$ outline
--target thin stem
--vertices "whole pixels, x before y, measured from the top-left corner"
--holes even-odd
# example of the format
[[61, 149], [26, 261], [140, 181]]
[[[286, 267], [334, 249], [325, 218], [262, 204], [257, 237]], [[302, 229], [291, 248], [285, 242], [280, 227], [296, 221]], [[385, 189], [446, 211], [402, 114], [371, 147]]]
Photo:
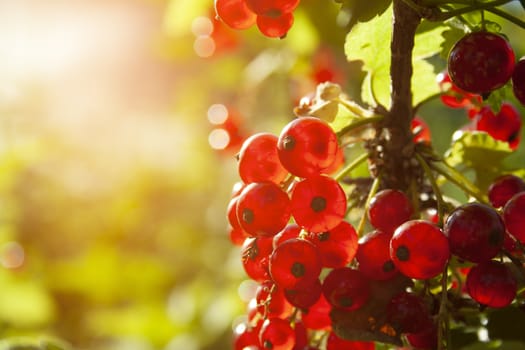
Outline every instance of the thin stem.
[[347, 165], [340, 171], [338, 175], [336, 175], [334, 179], [339, 182], [340, 181], [346, 176], [354, 169], [358, 166], [368, 158], [368, 153], [364, 153], [357, 158], [352, 162]]
[[380, 182], [380, 178], [379, 176], [374, 179], [374, 180], [371, 187], [365, 204], [364, 211], [364, 212], [359, 222], [357, 229], [357, 234], [360, 238], [362, 236], [366, 220], [367, 215], [366, 214], [368, 210], [370, 203], [370, 202], [373, 197], [377, 192], [379, 188]]
[[467, 6], [459, 9], [450, 10], [446, 12], [437, 13], [433, 13], [432, 17], [427, 17], [428, 20], [433, 21], [444, 21], [456, 16], [460, 15], [479, 10], [485, 9], [490, 11], [494, 7], [503, 5], [513, 0], [495, 0], [495, 1], [484, 3], [479, 3], [471, 6]]
[[450, 181], [460, 188], [466, 193], [477, 199], [479, 201], [483, 203], [488, 203], [488, 201], [484, 194], [480, 191], [478, 187], [469, 180], [461, 173], [443, 161], [444, 162], [434, 162], [430, 164], [431, 168], [433, 169]]
[[447, 288], [448, 286], [448, 262], [444, 268], [442, 275], [441, 286], [441, 298], [439, 311], [438, 316], [438, 350], [445, 350], [451, 345], [449, 339], [449, 325], [448, 306], [447, 308], [448, 300]]
[[445, 203], [441, 192], [434, 176], [431, 169], [425, 160], [422, 156], [416, 153], [415, 156], [420, 165], [423, 169], [424, 172], [432, 187], [437, 202], [438, 222], [439, 227], [443, 227], [444, 213]]
[[380, 122], [382, 120], [383, 120], [384, 116], [380, 115], [374, 115], [374, 116], [367, 118], [360, 119], [356, 121], [351, 123], [337, 132], [337, 134], [338, 138], [339, 138], [348, 133], [356, 129], [368, 124]]

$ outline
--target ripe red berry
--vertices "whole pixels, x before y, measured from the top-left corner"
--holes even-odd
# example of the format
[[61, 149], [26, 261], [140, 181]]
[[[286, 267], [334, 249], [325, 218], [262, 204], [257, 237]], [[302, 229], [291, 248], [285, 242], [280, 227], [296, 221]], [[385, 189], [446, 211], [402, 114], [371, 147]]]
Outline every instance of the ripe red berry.
[[285, 241], [294, 238], [298, 238], [301, 232], [301, 229], [297, 224], [293, 223], [289, 223], [283, 230], [276, 234], [273, 238], [273, 247], [275, 248]]
[[278, 318], [269, 318], [264, 321], [259, 336], [259, 341], [263, 349], [280, 350], [292, 350], [295, 343], [295, 333], [289, 322], [286, 320]]
[[499, 253], [504, 242], [505, 228], [503, 221], [498, 213], [492, 207], [479, 203], [468, 203], [455, 209], [448, 217], [444, 226], [444, 232], [448, 239], [451, 253], [462, 259], [473, 262], [480, 262], [490, 260]]
[[237, 215], [241, 227], [248, 233], [255, 236], [273, 236], [283, 229], [289, 221], [291, 215], [290, 208], [290, 201], [287, 193], [282, 190], [279, 186], [271, 182], [262, 182], [260, 183], [252, 183], [246, 186], [240, 195], [237, 205]]
[[235, 327], [233, 335], [233, 350], [243, 350], [250, 346], [258, 346], [259, 344], [258, 329], [251, 327], [248, 324], [242, 323]]
[[344, 266], [351, 262], [355, 256], [358, 245], [358, 237], [356, 232], [352, 225], [343, 220], [340, 224], [331, 230], [325, 232], [317, 233], [311, 232], [307, 237], [318, 249], [320, 254], [323, 267], [335, 268]]
[[512, 79], [513, 92], [518, 101], [523, 105], [525, 105], [525, 57], [522, 57], [517, 63], [515, 67], [513, 72]]
[[285, 297], [292, 305], [304, 310], [309, 308], [316, 303], [319, 299], [322, 293], [322, 286], [320, 281], [317, 278], [312, 284], [299, 286], [297, 289], [289, 289], [285, 290]]
[[393, 297], [388, 304], [386, 310], [387, 319], [390, 325], [400, 333], [417, 333], [423, 331], [426, 324], [431, 321], [431, 316], [428, 308], [421, 297], [415, 294], [406, 292], [401, 292]]
[[430, 129], [428, 125], [421, 117], [416, 116], [412, 119], [411, 124], [411, 128], [413, 135], [414, 133], [413, 141], [416, 143], [422, 142], [425, 143], [431, 143], [431, 136]]
[[368, 300], [370, 296], [370, 288], [368, 280], [360, 271], [347, 267], [332, 269], [324, 279], [322, 287], [323, 294], [328, 302], [335, 307], [347, 310], [349, 311], [358, 309], [364, 305]]
[[437, 226], [429, 222], [422, 220], [412, 220], [406, 222], [398, 227], [395, 231], [390, 244], [390, 254], [393, 261], [398, 270], [406, 276], [415, 279], [428, 279], [436, 276], [442, 272], [448, 260], [450, 255], [448, 239]]
[[402, 191], [391, 189], [387, 189], [377, 192], [371, 200], [368, 211], [368, 217], [372, 226], [387, 233], [391, 233], [401, 224], [409, 220], [412, 215], [413, 211], [411, 203], [407, 196]]
[[284, 291], [274, 284], [272, 281], [268, 280], [261, 283], [256, 290], [257, 312], [267, 318], [272, 317], [285, 318], [291, 315], [293, 308], [291, 304], [286, 300]]
[[502, 207], [516, 194], [520, 192], [525, 191], [525, 182], [520, 178], [514, 175], [510, 174], [506, 174], [499, 177], [494, 180], [491, 184], [488, 189], [488, 196], [491, 203], [493, 207], [497, 208]]
[[339, 337], [333, 332], [328, 335], [326, 346], [326, 350], [375, 350], [374, 342], [345, 340]]
[[347, 204], [345, 192], [336, 180], [323, 175], [320, 175], [303, 179], [294, 186], [291, 196], [291, 211], [294, 218], [298, 225], [311, 232], [323, 232], [332, 230], [341, 223], [346, 213]]
[[416, 333], [410, 333], [406, 335], [407, 340], [409, 344], [413, 347], [417, 349], [437, 349], [438, 339], [437, 325], [432, 322], [428, 322], [430, 323], [425, 324], [424, 330], [420, 332]]
[[437, 77], [437, 81], [443, 94], [441, 96], [441, 100], [443, 103], [445, 105], [452, 108], [460, 108], [469, 107], [473, 105], [481, 104], [481, 97], [476, 94], [472, 94], [462, 90], [452, 83], [449, 75], [447, 71], [440, 73]]
[[364, 275], [370, 279], [377, 280], [387, 280], [395, 276], [398, 272], [390, 256], [390, 242], [392, 235], [379, 230], [375, 230], [367, 234], [360, 239], [358, 249], [356, 255], [356, 259], [359, 263], [358, 268]]
[[215, 9], [218, 16], [229, 26], [234, 29], [246, 29], [255, 24], [257, 15], [249, 9], [245, 1], [246, 0], [215, 0]]
[[521, 122], [521, 117], [517, 110], [509, 103], [503, 103], [499, 112], [496, 114], [487, 106], [482, 108], [475, 116], [475, 130], [484, 131], [497, 140], [508, 142], [511, 149], [515, 149], [519, 146], [522, 121]]
[[265, 15], [270, 16], [282, 13], [292, 12], [300, 4], [300, 0], [246, 0], [246, 4], [252, 11], [258, 15]]
[[278, 15], [273, 16], [271, 15], [258, 15], [256, 22], [258, 28], [262, 34], [268, 37], [273, 38], [284, 38], [292, 26], [294, 22], [294, 17], [293, 13], [289, 12], [290, 13], [281, 13]]
[[448, 60], [448, 70], [451, 79], [456, 86], [465, 91], [478, 94], [486, 94], [504, 85], [511, 77], [515, 63], [515, 56], [511, 46], [505, 38], [496, 33], [483, 32], [474, 32], [466, 35], [455, 44], [450, 52]]
[[322, 293], [318, 299], [319, 300], [306, 310], [302, 310], [302, 320], [304, 324], [308, 329], [321, 330], [331, 330], [331, 324], [332, 324], [330, 316], [331, 306], [326, 299]]
[[270, 258], [269, 270], [273, 281], [280, 287], [284, 289], [296, 289], [302, 286], [311, 284], [318, 278], [321, 271], [321, 262], [319, 254], [316, 247], [309, 241], [297, 238], [288, 240], [276, 247]]
[[277, 145], [278, 137], [269, 133], [259, 133], [251, 136], [245, 140], [240, 150], [239, 154], [238, 171], [241, 178], [245, 183], [270, 181], [278, 184], [284, 180], [289, 173], [281, 164], [277, 152]]
[[473, 267], [468, 273], [466, 281], [466, 288], [469, 295], [480, 304], [495, 308], [501, 308], [509, 305], [516, 296], [517, 288], [517, 283], [516, 279], [507, 265], [497, 261], [488, 261]]
[[280, 134], [277, 147], [280, 160], [284, 167], [291, 173], [299, 177], [308, 177], [319, 174], [332, 165], [336, 158], [338, 148], [339, 148], [336, 134], [328, 124], [320, 119], [313, 117], [300, 117], [287, 124], [283, 129]]
[[250, 238], [246, 239], [241, 249], [242, 264], [248, 276], [254, 280], [259, 282], [263, 282], [269, 279], [270, 277], [268, 268], [270, 255], [273, 251], [272, 242], [272, 238], [266, 237], [262, 237], [260, 238]]
[[503, 217], [506, 229], [513, 236], [520, 242], [525, 245], [525, 192], [520, 192], [512, 197], [506, 204], [503, 210]]

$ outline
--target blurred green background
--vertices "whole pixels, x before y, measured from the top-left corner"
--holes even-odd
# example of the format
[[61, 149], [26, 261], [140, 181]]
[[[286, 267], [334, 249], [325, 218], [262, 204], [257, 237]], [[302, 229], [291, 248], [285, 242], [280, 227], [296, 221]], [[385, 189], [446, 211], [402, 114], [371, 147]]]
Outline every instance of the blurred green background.
[[[213, 0], [0, 0], [0, 340], [0, 349], [24, 343], [51, 349], [50, 344], [68, 344], [78, 349], [174, 350], [225, 349], [230, 347], [232, 323], [246, 311], [244, 305], [253, 291], [253, 285], [245, 281], [238, 250], [229, 240], [225, 211], [234, 184], [237, 180], [235, 155], [241, 141], [254, 131], [278, 132], [293, 116], [292, 109], [302, 96], [314, 91], [317, 80], [327, 76], [344, 86], [348, 94], [356, 94], [360, 77], [359, 65], [346, 65], [343, 53], [344, 31], [336, 2], [324, 0], [303, 0], [296, 14], [295, 24], [285, 40], [266, 39], [255, 28], [235, 33], [214, 20]], [[436, 103], [423, 110], [435, 136], [436, 147], [442, 151], [448, 147], [451, 132], [468, 120], [459, 112], [447, 110]], [[522, 150], [511, 161], [525, 163]], [[219, 112], [227, 108], [230, 118], [225, 122]], [[518, 32], [514, 38], [511, 43], [522, 45]]]

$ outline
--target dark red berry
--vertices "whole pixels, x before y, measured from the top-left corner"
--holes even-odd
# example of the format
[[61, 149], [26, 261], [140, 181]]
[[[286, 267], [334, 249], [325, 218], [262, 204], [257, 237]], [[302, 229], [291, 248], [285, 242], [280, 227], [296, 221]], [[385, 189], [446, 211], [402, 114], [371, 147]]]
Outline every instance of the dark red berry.
[[523, 105], [525, 105], [525, 57], [522, 57], [517, 63], [514, 68], [512, 79], [513, 92], [518, 101]]
[[517, 288], [517, 283], [516, 279], [507, 265], [496, 261], [488, 261], [473, 267], [468, 273], [466, 281], [466, 288], [469, 295], [480, 304], [495, 308], [501, 308], [509, 305], [516, 296]]
[[319, 299], [322, 293], [322, 289], [321, 282], [317, 278], [312, 284], [299, 286], [297, 289], [289, 289], [285, 290], [285, 297], [292, 305], [304, 310], [309, 308], [316, 303]]
[[350, 340], [345, 340], [339, 337], [333, 332], [328, 335], [326, 346], [326, 350], [374, 350], [375, 346], [373, 342], [362, 341]]
[[289, 221], [291, 215], [290, 206], [290, 201], [287, 193], [282, 190], [279, 186], [271, 182], [262, 182], [260, 183], [252, 183], [246, 186], [240, 195], [237, 205], [237, 216], [241, 227], [245, 231], [254, 236], [273, 236], [283, 229]]
[[277, 246], [271, 256], [269, 267], [272, 280], [280, 287], [284, 289], [295, 289], [303, 285], [310, 285], [318, 278], [321, 271], [321, 260], [317, 248], [309, 241], [297, 238], [288, 240]]
[[278, 153], [282, 164], [291, 174], [301, 177], [308, 177], [319, 174], [332, 165], [335, 160], [339, 146], [338, 146], [336, 134], [328, 124], [320, 119], [313, 117], [300, 117], [287, 124], [283, 129], [279, 137], [278, 144]]
[[368, 211], [368, 217], [370, 222], [374, 227], [387, 233], [391, 233], [401, 224], [410, 219], [412, 215], [413, 211], [411, 203], [407, 196], [402, 191], [391, 189], [385, 189], [375, 194], [371, 200]]
[[480, 262], [490, 260], [499, 253], [503, 244], [505, 232], [505, 227], [503, 221], [498, 213], [492, 207], [479, 203], [468, 203], [455, 209], [448, 217], [444, 226], [444, 233], [448, 237], [449, 241], [450, 252], [460, 258], [472, 262]]
[[503, 141], [508, 143], [511, 149], [516, 149], [519, 145], [521, 137], [521, 126], [522, 124], [521, 117], [517, 110], [509, 103], [503, 103], [499, 112], [496, 114], [487, 106], [482, 108], [475, 117], [474, 122], [475, 130], [484, 131], [497, 140]]
[[440, 73], [437, 77], [437, 81], [443, 94], [441, 96], [441, 100], [443, 103], [445, 105], [452, 108], [462, 108], [469, 107], [475, 105], [479, 105], [481, 102], [481, 96], [476, 94], [472, 94], [462, 90], [452, 83], [449, 75], [447, 71]]
[[448, 72], [453, 83], [462, 90], [472, 93], [481, 94], [486, 94], [504, 85], [511, 77], [515, 63], [515, 56], [511, 46], [505, 38], [496, 33], [483, 32], [474, 32], [466, 35], [454, 45], [449, 55], [448, 62]]
[[349, 311], [358, 309], [364, 305], [368, 300], [370, 296], [370, 286], [368, 280], [360, 271], [347, 267], [332, 269], [324, 279], [322, 287], [323, 294], [328, 302], [336, 308], [344, 309]]
[[392, 235], [379, 230], [375, 230], [367, 234], [360, 239], [356, 257], [359, 264], [358, 268], [367, 278], [375, 280], [387, 280], [395, 276], [398, 272], [390, 256], [390, 242]]
[[525, 192], [520, 192], [512, 197], [506, 204], [503, 210], [503, 217], [506, 229], [513, 236], [520, 242], [525, 245]]
[[416, 349], [437, 349], [438, 339], [437, 325], [432, 322], [427, 323], [422, 331], [417, 333], [411, 333], [406, 335], [406, 338], [409, 344]]
[[241, 249], [242, 264], [248, 276], [256, 281], [263, 282], [269, 279], [270, 277], [268, 268], [270, 255], [273, 251], [272, 238], [268, 237], [262, 237], [260, 238], [250, 238], [246, 239]]
[[337, 181], [329, 177], [322, 175], [306, 178], [295, 184], [291, 197], [291, 210], [294, 218], [298, 225], [311, 232], [323, 232], [332, 230], [341, 223], [346, 213], [346, 209], [347, 203], [344, 191]]
[[431, 316], [429, 310], [421, 296], [415, 294], [406, 292], [401, 292], [393, 297], [388, 304], [386, 311], [387, 320], [392, 327], [401, 333], [417, 333], [423, 331], [426, 324], [431, 321]]
[[278, 318], [270, 318], [265, 320], [260, 331], [259, 337], [259, 341], [263, 349], [274, 350], [292, 350], [295, 343], [295, 333], [289, 322], [286, 320]]
[[269, 133], [259, 133], [251, 136], [245, 140], [240, 150], [239, 154], [238, 171], [241, 178], [245, 183], [270, 181], [278, 184], [284, 180], [289, 173], [281, 164], [277, 152], [277, 143], [278, 137]]
[[406, 276], [415, 279], [428, 279], [436, 276], [442, 272], [450, 256], [449, 245], [448, 240], [439, 227], [427, 221], [421, 220], [412, 220], [406, 222], [398, 227], [395, 231], [390, 244], [390, 254], [393, 261], [398, 270]]
[[511, 198], [516, 194], [520, 192], [525, 191], [525, 182], [520, 178], [514, 175], [510, 174], [506, 174], [499, 177], [494, 180], [491, 184], [488, 189], [488, 196], [491, 203], [493, 207], [498, 208], [503, 207], [507, 202]]
[[262, 15], [273, 16], [283, 13], [292, 12], [299, 4], [300, 0], [246, 0], [246, 3], [249, 8], [258, 15]]
[[255, 24], [257, 15], [249, 9], [245, 1], [246, 0], [215, 0], [215, 9], [218, 16], [229, 26], [234, 29], [246, 29]]
[[358, 245], [358, 238], [357, 233], [352, 225], [345, 221], [342, 221], [339, 225], [329, 231], [318, 233], [311, 233], [306, 237], [318, 248], [321, 258], [323, 267], [335, 268], [344, 266], [351, 262], [355, 256]]

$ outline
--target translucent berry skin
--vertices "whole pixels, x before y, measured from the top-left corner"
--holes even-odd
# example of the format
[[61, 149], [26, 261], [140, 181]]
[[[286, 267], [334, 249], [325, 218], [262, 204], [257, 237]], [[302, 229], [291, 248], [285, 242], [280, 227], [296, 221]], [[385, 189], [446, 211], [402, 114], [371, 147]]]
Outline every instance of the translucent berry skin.
[[294, 238], [298, 238], [300, 233], [301, 233], [301, 227], [294, 223], [289, 223], [283, 230], [276, 234], [273, 238], [273, 247], [275, 248], [285, 241]]
[[412, 220], [406, 222], [398, 227], [393, 234], [390, 244], [390, 254], [393, 261], [398, 270], [406, 276], [415, 279], [428, 279], [436, 276], [442, 272], [450, 256], [449, 245], [448, 240], [439, 227], [427, 221], [421, 220]]
[[301, 0], [263, 0], [265, 1], [257, 0], [246, 0], [246, 3], [249, 8], [258, 15], [265, 15], [269, 16], [276, 15], [283, 13], [292, 12], [299, 4]]
[[310, 242], [306, 240], [297, 238], [288, 240], [276, 247], [270, 258], [269, 270], [273, 281], [280, 287], [284, 289], [296, 289], [302, 286], [312, 284], [318, 278], [321, 271], [321, 260], [316, 247]]
[[437, 325], [431, 321], [430, 323], [426, 324], [424, 330], [420, 332], [416, 333], [410, 333], [406, 335], [407, 340], [409, 344], [415, 348], [420, 349], [437, 349], [438, 339]]
[[345, 221], [342, 221], [339, 225], [332, 229], [332, 230], [320, 233], [309, 233], [306, 238], [314, 244], [318, 249], [320, 254], [323, 267], [334, 268], [345, 266], [353, 260], [357, 251], [358, 245], [358, 238], [357, 233], [352, 225]]
[[486, 94], [504, 85], [511, 77], [515, 63], [515, 56], [511, 46], [506, 39], [497, 34], [486, 32], [474, 32], [466, 35], [455, 44], [450, 52], [448, 59], [448, 72], [453, 83], [462, 90], [472, 93], [481, 94]]
[[506, 229], [513, 236], [520, 242], [525, 245], [525, 192], [520, 192], [512, 197], [505, 206], [503, 210], [503, 217]]
[[451, 253], [462, 259], [473, 262], [483, 262], [491, 259], [499, 253], [504, 242], [505, 228], [503, 221], [498, 213], [492, 208], [486, 205], [479, 203], [468, 203], [455, 209], [448, 217], [444, 226], [444, 233], [448, 238]]
[[292, 350], [295, 343], [295, 332], [287, 320], [276, 318], [267, 318], [263, 324], [259, 336], [259, 341], [263, 349], [282, 350]]
[[317, 278], [312, 284], [308, 285], [303, 285], [296, 289], [289, 289], [285, 290], [285, 296], [289, 303], [298, 308], [303, 309], [308, 309], [318, 301], [322, 293], [322, 286], [320, 281]]
[[506, 174], [499, 177], [494, 180], [491, 184], [488, 189], [488, 196], [491, 203], [493, 207], [498, 208], [502, 207], [516, 194], [520, 192], [525, 191], [525, 182], [520, 178], [514, 175], [510, 174]]
[[284, 167], [291, 173], [296, 176], [304, 178], [320, 174], [325, 169], [331, 166], [336, 159], [338, 148], [337, 137], [335, 133], [328, 124], [320, 119], [313, 117], [301, 117], [292, 121], [285, 126], [280, 134], [277, 147], [280, 160]]
[[423, 299], [419, 296], [415, 294], [406, 292], [401, 292], [392, 298], [388, 304], [386, 310], [387, 319], [390, 325], [400, 333], [417, 333], [423, 331], [426, 324], [431, 321], [431, 316], [429, 310], [426, 306]]
[[375, 346], [373, 342], [361, 341], [357, 341], [345, 340], [337, 336], [335, 333], [331, 332], [328, 336], [326, 346], [326, 350], [374, 350]]
[[273, 251], [272, 238], [262, 237], [260, 238], [247, 238], [241, 248], [241, 257], [243, 266], [248, 276], [254, 280], [259, 282], [263, 282], [270, 279], [269, 270], [269, 263], [270, 255]]
[[484, 131], [497, 140], [508, 142], [510, 148], [514, 150], [519, 146], [522, 122], [521, 117], [517, 110], [509, 103], [503, 103], [499, 112], [496, 115], [488, 106], [482, 108], [475, 116], [475, 130]]
[[466, 288], [469, 295], [480, 304], [495, 308], [501, 308], [509, 305], [516, 296], [517, 288], [517, 283], [516, 279], [509, 268], [504, 264], [497, 261], [488, 261], [473, 267], [468, 273], [466, 281]]
[[513, 92], [515, 96], [520, 103], [525, 106], [525, 59], [523, 56], [516, 64], [513, 73], [512, 78], [511, 76], [512, 82]]
[[323, 290], [323, 294], [328, 302], [333, 306], [337, 308], [344, 309], [349, 311], [358, 309], [364, 305], [368, 300], [370, 296], [370, 288], [368, 280], [360, 271], [347, 267], [344, 267], [331, 270], [324, 280], [322, 286]]
[[388, 189], [377, 192], [370, 202], [368, 213], [369, 220], [372, 226], [387, 233], [392, 233], [401, 224], [409, 220], [413, 212], [412, 206], [407, 196], [402, 192], [398, 190]]
[[261, 237], [266, 237], [273, 236], [283, 229], [287, 224], [291, 215], [290, 201], [287, 193], [274, 183], [270, 182], [262, 182], [260, 183], [251, 183], [245, 187], [239, 197], [237, 205], [237, 215], [241, 228], [248, 233], [254, 236]]
[[281, 164], [277, 152], [277, 146], [278, 136], [268, 133], [257, 133], [246, 139], [241, 147], [239, 154], [238, 169], [239, 176], [246, 184], [254, 182], [260, 182], [269, 181], [278, 184], [284, 180], [289, 173]]
[[283, 290], [276, 286], [269, 280], [261, 283], [256, 290], [257, 310], [259, 314], [263, 315], [267, 318], [272, 317], [285, 318], [291, 315], [293, 308], [291, 304], [287, 301]]
[[367, 234], [360, 239], [356, 255], [356, 259], [359, 263], [358, 268], [367, 278], [375, 280], [387, 280], [397, 275], [398, 271], [393, 262], [390, 256], [390, 242], [392, 235], [379, 230], [375, 230]]
[[344, 191], [337, 181], [329, 177], [322, 175], [307, 178], [302, 180], [295, 185], [291, 197], [291, 211], [294, 218], [298, 225], [311, 232], [323, 232], [332, 230], [341, 223], [346, 213], [347, 203]]
[[250, 346], [258, 346], [259, 344], [258, 329], [255, 329], [246, 324], [240, 324], [234, 329], [233, 340], [233, 350], [242, 350]]
[[271, 38], [284, 38], [293, 25], [294, 21], [294, 17], [293, 13], [289, 12], [290, 13], [282, 13], [277, 16], [273, 16], [261, 15], [257, 16], [256, 24], [260, 32], [264, 35]]
[[412, 132], [414, 135], [413, 139], [414, 143], [418, 143], [420, 142], [427, 143], [427, 144], [431, 143], [431, 134], [430, 129], [428, 125], [421, 117], [416, 116], [412, 119], [411, 124], [411, 128]]
[[310, 307], [306, 310], [302, 310], [302, 320], [304, 324], [308, 329], [321, 330], [331, 330], [331, 324], [332, 324], [330, 316], [331, 306], [326, 299], [322, 293], [317, 301], [317, 302]]
[[215, 0], [214, 2], [217, 15], [231, 28], [240, 30], [250, 28], [256, 21], [256, 14], [249, 9], [245, 1], [246, 0]]

